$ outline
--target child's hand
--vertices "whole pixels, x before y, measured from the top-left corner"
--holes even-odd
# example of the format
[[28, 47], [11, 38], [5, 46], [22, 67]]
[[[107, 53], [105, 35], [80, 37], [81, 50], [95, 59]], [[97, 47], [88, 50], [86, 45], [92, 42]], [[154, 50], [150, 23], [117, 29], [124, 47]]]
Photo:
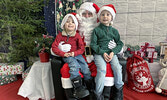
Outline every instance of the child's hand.
[[111, 61], [114, 55], [114, 52], [111, 52], [109, 55], [109, 56], [111, 59]]
[[103, 54], [104, 59], [106, 62], [110, 62], [111, 60], [110, 56], [106, 53]]
[[65, 52], [64, 57], [68, 57], [72, 54], [69, 53], [66, 53]]
[[70, 56], [74, 57], [74, 52], [72, 52], [71, 51]]

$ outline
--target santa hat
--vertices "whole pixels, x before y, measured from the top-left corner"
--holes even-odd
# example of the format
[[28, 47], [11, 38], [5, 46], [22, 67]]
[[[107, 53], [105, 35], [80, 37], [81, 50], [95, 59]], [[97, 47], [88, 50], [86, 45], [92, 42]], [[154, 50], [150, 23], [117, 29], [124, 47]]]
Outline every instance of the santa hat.
[[114, 6], [111, 4], [107, 4], [109, 5], [105, 5], [101, 7], [99, 11], [97, 17], [98, 15], [98, 19], [99, 18], [102, 11], [106, 10], [110, 12], [113, 18], [112, 22], [114, 19], [116, 14], [116, 10]]
[[77, 31], [78, 25], [78, 21], [76, 17], [75, 18], [76, 13], [70, 13], [66, 15], [63, 19], [61, 24], [61, 28], [64, 29], [64, 25], [69, 17], [71, 16], [76, 26], [75, 30], [76, 29]]
[[87, 10], [93, 13], [98, 13], [99, 9], [100, 9], [95, 3], [89, 2], [85, 2], [80, 6], [79, 10]]

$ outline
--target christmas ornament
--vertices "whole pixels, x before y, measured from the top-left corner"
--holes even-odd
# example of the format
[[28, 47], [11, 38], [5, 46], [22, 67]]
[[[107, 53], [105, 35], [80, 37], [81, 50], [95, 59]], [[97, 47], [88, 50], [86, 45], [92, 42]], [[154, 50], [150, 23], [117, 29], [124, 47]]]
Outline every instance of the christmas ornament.
[[76, 7], [74, 2], [73, 4], [72, 11], [75, 12], [76, 12]]
[[66, 10], [65, 8], [66, 13], [69, 13], [69, 10], [71, 10], [70, 6], [69, 8], [69, 3], [66, 4]]
[[58, 24], [60, 21], [60, 15], [58, 11], [56, 11], [57, 19]]

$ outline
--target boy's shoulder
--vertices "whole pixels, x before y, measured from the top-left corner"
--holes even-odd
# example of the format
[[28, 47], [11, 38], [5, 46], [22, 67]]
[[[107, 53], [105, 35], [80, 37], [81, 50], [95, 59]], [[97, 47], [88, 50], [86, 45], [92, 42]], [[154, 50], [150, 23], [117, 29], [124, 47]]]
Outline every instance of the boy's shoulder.
[[78, 31], [76, 31], [76, 35], [80, 35]]
[[112, 30], [118, 32], [118, 30], [112, 26]]
[[93, 29], [96, 31], [102, 30], [101, 29], [100, 25], [97, 26]]
[[81, 36], [77, 30], [75, 36], [77, 37], [81, 37]]
[[62, 32], [60, 32], [55, 36], [57, 37], [62, 36]]

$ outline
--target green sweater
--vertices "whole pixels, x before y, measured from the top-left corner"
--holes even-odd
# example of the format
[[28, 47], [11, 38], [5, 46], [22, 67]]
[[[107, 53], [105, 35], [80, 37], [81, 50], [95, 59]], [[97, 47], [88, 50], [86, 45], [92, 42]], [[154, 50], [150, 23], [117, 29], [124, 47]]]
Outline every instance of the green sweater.
[[[100, 25], [96, 27], [93, 31], [91, 39], [91, 43], [90, 45], [93, 50], [96, 54], [103, 55], [105, 52], [109, 54], [112, 52], [114, 52], [114, 54], [116, 54], [120, 52], [124, 44], [123, 43], [120, 39], [120, 36], [118, 30], [114, 28], [111, 26], [106, 26], [102, 24], [100, 24]], [[115, 48], [112, 49], [112, 50], [108, 48], [108, 45], [111, 39], [112, 41], [114, 38], [115, 43], [117, 44]]]

